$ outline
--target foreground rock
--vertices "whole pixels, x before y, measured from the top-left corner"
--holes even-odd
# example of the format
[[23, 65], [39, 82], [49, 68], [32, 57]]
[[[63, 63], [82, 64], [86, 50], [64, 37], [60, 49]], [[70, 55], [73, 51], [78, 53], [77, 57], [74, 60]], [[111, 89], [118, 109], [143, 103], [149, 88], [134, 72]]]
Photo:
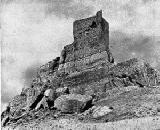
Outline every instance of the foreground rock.
[[74, 112], [78, 113], [82, 112], [86, 109], [87, 109], [92, 106], [92, 98], [91, 96], [76, 94], [70, 94], [68, 95], [63, 95], [59, 97], [55, 100], [54, 107], [55, 107], [59, 110], [60, 110], [65, 113], [76, 113]]

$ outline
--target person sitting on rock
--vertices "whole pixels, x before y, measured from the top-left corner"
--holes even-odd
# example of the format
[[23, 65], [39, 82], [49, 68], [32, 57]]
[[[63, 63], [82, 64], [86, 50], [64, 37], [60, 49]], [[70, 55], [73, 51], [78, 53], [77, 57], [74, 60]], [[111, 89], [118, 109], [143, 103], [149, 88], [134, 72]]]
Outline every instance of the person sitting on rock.
[[45, 109], [51, 109], [51, 108], [54, 104], [54, 93], [53, 89], [47, 89], [44, 93], [44, 95], [40, 102], [38, 103], [35, 109], [36, 110], [40, 109], [43, 105], [44, 110]]

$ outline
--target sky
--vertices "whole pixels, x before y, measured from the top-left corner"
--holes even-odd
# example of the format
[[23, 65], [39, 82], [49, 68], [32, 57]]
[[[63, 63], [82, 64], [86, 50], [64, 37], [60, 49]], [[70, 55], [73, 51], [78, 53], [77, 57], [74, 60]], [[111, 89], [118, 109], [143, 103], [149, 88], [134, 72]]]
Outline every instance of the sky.
[[20, 93], [23, 87], [29, 87], [30, 83], [37, 68], [38, 67], [60, 55], [60, 53], [64, 46], [73, 42], [73, 21], [79, 19], [89, 17], [95, 15], [97, 11], [102, 10], [103, 12], [103, 17], [109, 22], [110, 28], [110, 48], [117, 63], [134, 57], [138, 57], [146, 59], [151, 65], [157, 69], [160, 69], [160, 7], [160, 0], [86, 0], [16, 0], [2, 0], [1, 17], [1, 25], [2, 43], [1, 47], [2, 51], [1, 58], [2, 71], [1, 86], [1, 108], [3, 111], [8, 101], [16, 95]]

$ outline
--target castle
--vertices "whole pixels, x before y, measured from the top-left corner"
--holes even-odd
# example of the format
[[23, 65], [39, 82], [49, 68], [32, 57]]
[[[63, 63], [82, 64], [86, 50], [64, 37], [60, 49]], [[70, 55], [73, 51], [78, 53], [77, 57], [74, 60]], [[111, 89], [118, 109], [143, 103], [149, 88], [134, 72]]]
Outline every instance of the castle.
[[100, 12], [97, 12], [96, 16], [80, 20], [76, 20], [73, 25], [73, 31], [74, 41], [72, 44], [65, 46], [61, 54], [59, 70], [64, 69], [65, 69], [65, 71], [69, 73], [73, 73], [75, 71], [81, 71], [89, 67], [89, 65], [97, 60], [101, 60], [113, 63], [115, 61], [114, 60], [111, 53], [110, 54], [109, 45], [109, 25], [103, 17], [102, 19], [102, 11], [98, 11]]

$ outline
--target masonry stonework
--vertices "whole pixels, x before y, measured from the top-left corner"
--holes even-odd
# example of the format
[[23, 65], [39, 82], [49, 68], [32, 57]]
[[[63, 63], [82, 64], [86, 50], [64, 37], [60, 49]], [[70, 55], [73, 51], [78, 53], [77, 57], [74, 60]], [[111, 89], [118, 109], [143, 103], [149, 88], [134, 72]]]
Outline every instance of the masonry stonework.
[[[109, 49], [109, 25], [107, 21], [103, 18], [102, 17], [102, 11], [99, 11], [95, 16], [91, 17], [85, 19], [77, 20], [73, 23], [73, 31], [74, 41], [72, 44], [65, 46], [61, 54], [60, 63], [61, 64], [60, 69], [69, 68], [67, 69], [71, 68], [71, 70], [64, 70], [67, 71], [69, 73], [71, 73], [75, 71], [80, 71], [79, 67], [84, 68], [82, 67], [86, 68], [86, 64], [82, 64], [87, 62], [85, 61], [88, 60], [91, 64], [91, 58], [94, 63], [94, 61], [93, 57], [95, 57], [95, 60], [102, 60], [106, 62], [106, 63], [109, 62], [113, 63], [114, 61], [111, 53]], [[105, 54], [105, 58], [104, 56]]]

